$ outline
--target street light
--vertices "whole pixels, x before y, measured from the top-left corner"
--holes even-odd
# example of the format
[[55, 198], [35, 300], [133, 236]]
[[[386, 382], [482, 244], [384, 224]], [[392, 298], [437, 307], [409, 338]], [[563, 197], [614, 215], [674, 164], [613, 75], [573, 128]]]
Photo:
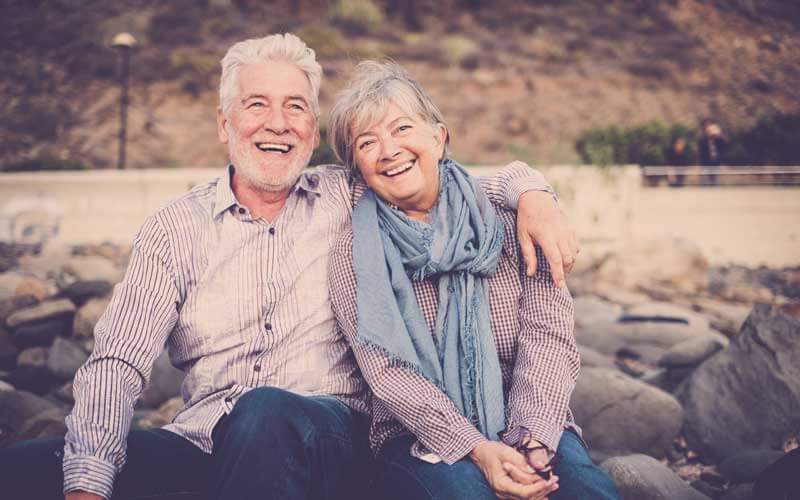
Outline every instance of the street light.
[[117, 168], [124, 169], [125, 165], [125, 156], [127, 120], [128, 90], [128, 82], [130, 57], [133, 46], [136, 44], [136, 40], [130, 33], [122, 32], [115, 35], [112, 41], [112, 47], [118, 51], [120, 57], [119, 62], [120, 105], [119, 146]]

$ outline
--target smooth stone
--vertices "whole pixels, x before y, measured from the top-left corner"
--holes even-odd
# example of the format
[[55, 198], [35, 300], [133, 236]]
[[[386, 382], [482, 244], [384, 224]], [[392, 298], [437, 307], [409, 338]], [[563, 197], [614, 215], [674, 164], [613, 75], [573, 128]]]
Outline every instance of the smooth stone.
[[728, 342], [722, 343], [719, 338], [703, 336], [696, 338], [686, 340], [672, 347], [661, 356], [658, 361], [658, 365], [664, 367], [677, 367], [696, 366], [725, 347]]
[[33, 347], [24, 350], [19, 355], [16, 362], [16, 366], [46, 367], [47, 365], [49, 351], [48, 348], [40, 347]]
[[599, 322], [614, 322], [622, 314], [623, 310], [621, 306], [594, 296], [579, 296], [574, 299], [575, 321], [575, 328], [581, 328]]
[[31, 277], [26, 277], [18, 283], [15, 295], [18, 296], [27, 296], [36, 298], [38, 301], [42, 301], [55, 294], [57, 290], [51, 283]]
[[752, 482], [747, 484], [735, 484], [730, 486], [722, 497], [720, 497], [720, 500], [754, 500], [753, 495], [753, 486]]
[[721, 335], [706, 327], [683, 323], [631, 320], [624, 322], [596, 323], [575, 332], [576, 341], [601, 353], [608, 355], [615, 355], [622, 349], [636, 354], [639, 360], [647, 364], [655, 365], [660, 357], [668, 350], [674, 346], [686, 340], [702, 337], [721, 338]]
[[84, 363], [87, 359], [88, 355], [78, 344], [73, 341], [59, 337], [55, 339], [50, 349], [47, 361], [47, 366], [51, 373], [57, 377], [64, 379], [68, 379], [73, 377], [77, 371]]
[[711, 326], [716, 329], [731, 337], [740, 331], [752, 309], [751, 305], [734, 304], [713, 299], [701, 298], [692, 299], [694, 306], [699, 308], [703, 314], [708, 315]]
[[8, 317], [13, 313], [18, 310], [31, 307], [37, 305], [40, 301], [34, 297], [30, 296], [14, 296], [0, 301], [0, 324], [5, 324]]
[[16, 343], [19, 347], [40, 346], [50, 346], [55, 338], [61, 336], [69, 336], [72, 326], [72, 319], [69, 315], [33, 323], [27, 323], [18, 327], [12, 332]]
[[67, 430], [65, 422], [66, 412], [60, 408], [53, 408], [35, 416], [25, 422], [18, 432], [17, 438], [19, 441], [49, 437], [62, 437], [66, 434]]
[[0, 325], [0, 370], [4, 370], [6, 371], [13, 370], [16, 365], [17, 359], [19, 352], [10, 334]]
[[584, 437], [590, 446], [598, 449], [621, 450], [661, 457], [672, 447], [673, 438], [677, 436], [683, 423], [683, 410], [677, 400], [671, 395], [657, 388], [632, 378], [618, 371], [599, 368], [587, 368], [582, 370], [572, 395], [570, 406], [574, 413], [576, 420], [582, 428]]
[[76, 310], [75, 306], [69, 299], [57, 299], [46, 301], [34, 306], [25, 308], [14, 312], [6, 320], [7, 325], [11, 328], [16, 330], [19, 326], [65, 316], [72, 316]]
[[97, 281], [79, 281], [71, 284], [61, 291], [62, 295], [70, 300], [78, 306], [85, 304], [89, 299], [105, 297], [113, 291], [113, 285], [106, 281], [99, 280]]
[[118, 283], [123, 277], [124, 271], [116, 267], [112, 261], [106, 258], [98, 256], [79, 256], [71, 257], [63, 266], [60, 281], [65, 284], [64, 288], [81, 281], [104, 281], [110, 283]]
[[80, 338], [86, 338], [93, 337], [95, 326], [106, 309], [110, 301], [110, 298], [91, 298], [84, 305], [79, 308], [74, 317], [73, 323], [72, 336]]
[[50, 393], [57, 399], [62, 402], [69, 404], [70, 406], [74, 404], [73, 382], [74, 381], [70, 380], [54, 390]]
[[611, 458], [601, 463], [600, 467], [607, 471], [614, 481], [624, 499], [637, 500], [709, 500], [709, 497], [692, 488], [668, 467], [652, 457], [641, 454], [634, 454], [625, 456]]
[[37, 415], [58, 407], [55, 404], [41, 397], [22, 390], [16, 390], [14, 391], [0, 391], [0, 445], [6, 445], [15, 440], [18, 435], [19, 430], [22, 429], [26, 422]]
[[0, 302], [8, 300], [17, 295], [16, 292], [18, 284], [26, 277], [24, 275], [14, 272], [5, 272], [0, 274]]
[[578, 345], [577, 347], [580, 355], [581, 365], [582, 368], [594, 367], [612, 369], [616, 369], [616, 366], [612, 357], [602, 354], [595, 350], [586, 346]]
[[162, 427], [172, 422], [173, 419], [179, 410], [183, 408], [184, 404], [182, 397], [178, 396], [169, 399], [160, 406], [157, 410], [149, 411], [138, 420], [138, 425], [143, 428], [151, 428]]
[[759, 499], [796, 499], [800, 490], [800, 447], [789, 452], [776, 462], [770, 465], [760, 474], [753, 487], [753, 497]]
[[593, 285], [592, 289], [594, 294], [612, 303], [621, 304], [624, 308], [651, 301], [651, 299], [648, 295], [638, 292], [622, 289], [618, 286], [612, 284], [600, 282]]
[[769, 449], [752, 449], [741, 451], [730, 456], [719, 464], [719, 470], [728, 480], [734, 483], [753, 483], [763, 471], [770, 465], [784, 456], [785, 452]]
[[667, 302], [648, 302], [631, 306], [625, 312], [626, 315], [660, 317], [682, 319], [691, 325], [700, 328], [708, 329], [710, 325], [708, 318], [686, 307]]
[[19, 390], [26, 391], [40, 395], [46, 394], [50, 389], [54, 381], [49, 371], [45, 366], [39, 366], [23, 365], [10, 372], [6, 380]]
[[2, 380], [0, 380], [0, 391], [13, 391], [16, 389], [12, 385]]
[[178, 395], [180, 392], [181, 385], [185, 377], [185, 373], [175, 368], [170, 361], [167, 352], [164, 350], [154, 363], [152, 370], [149, 384], [142, 394], [138, 406], [146, 408], [157, 408], [169, 399]]
[[755, 307], [742, 329], [731, 341], [728, 347], [702, 363], [677, 391], [686, 412], [686, 426], [685, 435], [691, 447], [710, 459], [720, 461], [744, 449], [760, 448], [779, 449], [788, 436], [795, 435], [800, 426], [800, 319], [772, 309], [771, 305], [761, 304]]

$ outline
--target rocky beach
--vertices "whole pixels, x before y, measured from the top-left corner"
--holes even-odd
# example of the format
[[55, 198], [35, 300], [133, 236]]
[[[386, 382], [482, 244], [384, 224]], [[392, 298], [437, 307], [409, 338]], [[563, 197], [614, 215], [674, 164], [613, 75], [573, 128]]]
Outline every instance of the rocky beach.
[[[575, 299], [575, 333], [582, 358], [582, 371], [570, 402], [593, 458], [613, 476], [625, 499], [771, 499], [769, 491], [788, 481], [800, 462], [800, 268], [778, 269], [710, 266], [700, 251], [688, 242], [675, 240], [642, 245], [630, 254], [582, 255], [568, 282]], [[64, 434], [64, 418], [73, 404], [71, 379], [93, 348], [93, 328], [109, 301], [114, 284], [123, 279], [129, 248], [110, 244], [53, 248], [0, 244], [0, 446], [35, 437]], [[136, 407], [134, 426], [145, 428], [166, 425], [184, 402], [179, 394], [183, 375], [163, 353], [157, 360], [148, 386]]]

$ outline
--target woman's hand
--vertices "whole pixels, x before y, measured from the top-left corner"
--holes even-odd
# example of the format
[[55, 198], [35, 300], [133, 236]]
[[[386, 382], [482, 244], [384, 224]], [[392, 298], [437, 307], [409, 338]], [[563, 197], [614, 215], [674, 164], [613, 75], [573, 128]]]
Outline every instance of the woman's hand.
[[556, 490], [558, 486], [558, 478], [553, 476], [550, 481], [546, 481], [537, 475], [534, 470], [529, 466], [525, 457], [514, 449], [502, 443], [489, 441], [485, 441], [474, 447], [469, 456], [484, 475], [497, 496], [501, 499], [520, 500], [545, 500], [548, 494]]
[[549, 264], [553, 282], [558, 288], [564, 285], [566, 275], [571, 271], [580, 250], [575, 231], [551, 195], [544, 191], [527, 191], [520, 196], [517, 208], [517, 236], [521, 251], [526, 264], [527, 275], [532, 276], [537, 272], [537, 263], [535, 245], [540, 246]]

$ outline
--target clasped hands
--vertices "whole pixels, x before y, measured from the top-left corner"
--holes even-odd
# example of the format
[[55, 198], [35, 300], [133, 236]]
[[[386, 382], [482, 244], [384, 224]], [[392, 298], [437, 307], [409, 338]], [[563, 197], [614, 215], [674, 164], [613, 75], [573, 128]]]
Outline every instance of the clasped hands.
[[[475, 446], [468, 456], [482, 472], [499, 499], [518, 500], [545, 500], [549, 494], [558, 489], [558, 477], [549, 470], [549, 457], [546, 449], [542, 447], [528, 451], [524, 454], [501, 442], [485, 441]], [[528, 448], [533, 448], [537, 441], [531, 441]]]

